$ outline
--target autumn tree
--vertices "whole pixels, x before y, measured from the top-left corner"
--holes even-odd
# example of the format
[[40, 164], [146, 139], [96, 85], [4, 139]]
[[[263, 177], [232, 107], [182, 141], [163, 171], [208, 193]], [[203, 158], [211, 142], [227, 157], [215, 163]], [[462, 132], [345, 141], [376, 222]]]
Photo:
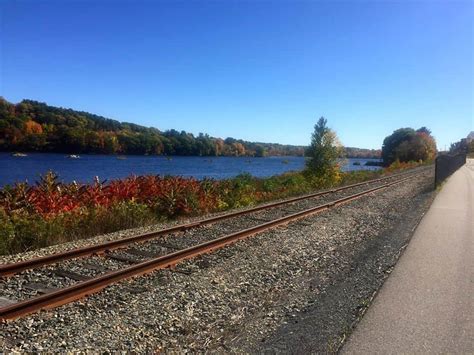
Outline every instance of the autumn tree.
[[436, 155], [436, 143], [434, 139], [431, 135], [431, 131], [425, 127], [415, 130], [411, 128], [401, 128], [396, 130], [390, 135], [385, 138], [382, 147], [382, 157], [385, 165], [389, 165], [395, 161], [398, 160], [402, 162], [415, 161], [430, 161], [434, 159]]
[[245, 155], [245, 148], [242, 143], [237, 142], [235, 142], [231, 144], [232, 148], [231, 148], [234, 153], [235, 156], [241, 156]]
[[222, 155], [224, 151], [225, 144], [223, 139], [219, 138], [215, 138], [217, 139], [214, 139], [215, 151], [217, 156]]

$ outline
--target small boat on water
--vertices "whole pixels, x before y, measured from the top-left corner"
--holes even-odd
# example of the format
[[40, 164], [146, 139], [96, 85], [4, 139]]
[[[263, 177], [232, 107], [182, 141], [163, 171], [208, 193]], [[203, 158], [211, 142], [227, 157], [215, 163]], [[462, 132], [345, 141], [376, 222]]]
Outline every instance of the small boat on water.
[[24, 153], [16, 152], [11, 154], [13, 155], [11, 156], [18, 157], [27, 157], [28, 155]]
[[80, 157], [81, 156], [72, 154], [67, 156], [67, 157], [71, 159], [80, 159]]
[[128, 158], [125, 156], [117, 156], [117, 159], [122, 160], [124, 160]]

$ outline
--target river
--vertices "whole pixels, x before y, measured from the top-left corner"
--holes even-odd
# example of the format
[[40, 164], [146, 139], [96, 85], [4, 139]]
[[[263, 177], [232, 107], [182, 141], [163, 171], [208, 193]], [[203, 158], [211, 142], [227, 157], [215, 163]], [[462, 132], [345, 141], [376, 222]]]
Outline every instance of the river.
[[[39, 176], [50, 170], [59, 174], [61, 180], [67, 182], [75, 181], [80, 182], [91, 182], [97, 175], [101, 180], [127, 177], [132, 174], [139, 175], [151, 174], [170, 175], [179, 175], [185, 177], [193, 177], [200, 179], [207, 177], [217, 179], [233, 177], [241, 173], [248, 173], [257, 177], [265, 177], [303, 169], [305, 158], [301, 157], [266, 157], [262, 158], [242, 157], [190, 157], [176, 156], [172, 157], [154, 156], [128, 156], [96, 155], [82, 155], [77, 159], [73, 159], [64, 154], [44, 153], [30, 153], [24, 157], [15, 157], [8, 153], [0, 153], [0, 186], [17, 182], [26, 181], [32, 183], [38, 180]], [[366, 161], [378, 161], [374, 159], [346, 159], [342, 167], [343, 171], [364, 169], [369, 170], [380, 169], [377, 167], [364, 166]], [[360, 163], [360, 165], [354, 165], [354, 161]]]

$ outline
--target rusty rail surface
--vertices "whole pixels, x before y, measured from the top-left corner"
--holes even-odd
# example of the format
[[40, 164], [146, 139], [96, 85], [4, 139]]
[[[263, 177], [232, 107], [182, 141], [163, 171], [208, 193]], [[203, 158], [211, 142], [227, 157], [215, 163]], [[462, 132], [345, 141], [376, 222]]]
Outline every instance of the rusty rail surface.
[[145, 233], [125, 238], [93, 245], [77, 248], [62, 252], [18, 262], [0, 265], [0, 277], [8, 277], [25, 270], [55, 263], [64, 260], [89, 256], [102, 253], [124, 247], [130, 244], [149, 240], [160, 236], [184, 231], [235, 217], [292, 203], [303, 200], [337, 192], [364, 185], [383, 181], [403, 176], [410, 176], [426, 170], [422, 169], [414, 172], [412, 171], [396, 174], [376, 179], [369, 180], [362, 182], [322, 191], [316, 193], [308, 194], [272, 203], [266, 204], [245, 210], [228, 213], [204, 219], [163, 229], [153, 232]]
[[167, 268], [187, 259], [218, 249], [242, 239], [301, 218], [333, 208], [390, 186], [401, 183], [412, 178], [413, 174], [411, 176], [354, 194], [311, 208], [276, 219], [250, 228], [233, 233], [184, 249], [162, 256], [158, 257], [118, 270], [106, 273], [95, 278], [78, 282], [70, 286], [39, 296], [34, 297], [5, 307], [0, 308], [0, 320], [4, 321], [14, 319], [40, 310], [53, 308], [68, 303], [97, 292], [110, 285], [127, 278], [138, 276], [160, 269]]

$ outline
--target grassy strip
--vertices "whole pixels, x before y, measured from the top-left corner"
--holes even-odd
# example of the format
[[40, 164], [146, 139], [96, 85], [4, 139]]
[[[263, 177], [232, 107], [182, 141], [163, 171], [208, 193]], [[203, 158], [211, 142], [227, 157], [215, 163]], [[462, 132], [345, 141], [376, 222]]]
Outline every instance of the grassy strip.
[[97, 181], [90, 185], [65, 184], [57, 182], [57, 177], [52, 173], [48, 173], [41, 181], [32, 186], [21, 184], [6, 187], [0, 190], [0, 254], [9, 254], [31, 250], [64, 242], [87, 238], [124, 229], [149, 225], [185, 216], [195, 216], [242, 207], [251, 206], [277, 199], [300, 195], [324, 188], [339, 186], [373, 179], [385, 174], [421, 165], [417, 163], [396, 163], [386, 169], [375, 171], [340, 172], [329, 179], [315, 178], [301, 172], [293, 172], [267, 178], [255, 178], [248, 174], [243, 174], [231, 179], [221, 180], [202, 180], [152, 176], [132, 177], [103, 184]]

